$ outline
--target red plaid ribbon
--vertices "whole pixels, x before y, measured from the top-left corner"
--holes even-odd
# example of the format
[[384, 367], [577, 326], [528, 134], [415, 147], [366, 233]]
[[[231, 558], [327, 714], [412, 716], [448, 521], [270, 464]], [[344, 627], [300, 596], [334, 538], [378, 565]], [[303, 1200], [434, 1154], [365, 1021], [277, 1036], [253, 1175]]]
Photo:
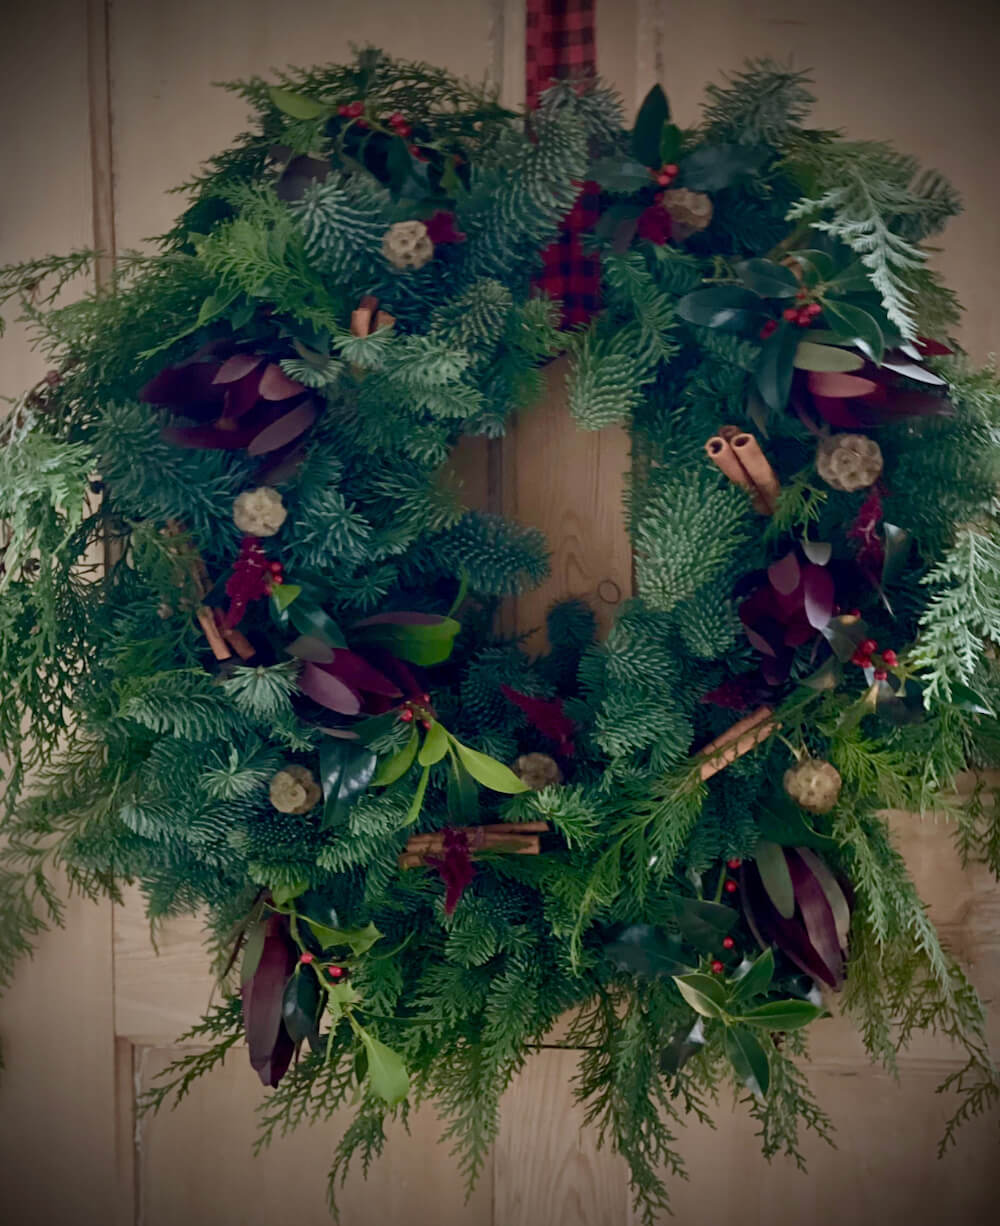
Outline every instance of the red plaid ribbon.
[[[595, 23], [595, 0], [527, 0], [526, 21], [526, 99], [529, 107], [537, 106], [539, 94], [556, 78], [593, 76], [596, 72]], [[600, 306], [600, 261], [584, 252], [581, 235], [597, 223], [599, 190], [594, 182], [582, 184], [581, 192], [573, 208], [561, 224], [562, 235], [542, 253], [543, 269], [534, 282], [544, 293], [563, 302], [563, 325], [568, 326], [587, 321]]]

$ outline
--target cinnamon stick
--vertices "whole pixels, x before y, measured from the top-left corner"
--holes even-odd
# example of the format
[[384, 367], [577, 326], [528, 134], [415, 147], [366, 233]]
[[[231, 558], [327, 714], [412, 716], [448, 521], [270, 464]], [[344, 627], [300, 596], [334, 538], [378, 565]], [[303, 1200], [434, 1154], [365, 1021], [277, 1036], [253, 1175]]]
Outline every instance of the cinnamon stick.
[[703, 760], [699, 772], [702, 781], [709, 779], [768, 738], [778, 725], [772, 718], [773, 710], [765, 704], [732, 726], [702, 749], [697, 756]]
[[375, 331], [385, 327], [392, 327], [395, 322], [395, 317], [387, 312], [381, 309], [377, 311], [375, 318]]
[[203, 605], [196, 610], [196, 617], [217, 660], [231, 659], [233, 653], [227, 645], [216, 623], [212, 610]]
[[[486, 843], [470, 850], [471, 859], [475, 860], [482, 851], [502, 851], [507, 854], [538, 855], [541, 851], [539, 835], [531, 835], [517, 840], [502, 839], [494, 843]], [[405, 851], [398, 856], [398, 864], [401, 869], [407, 869], [430, 865], [427, 857], [442, 854], [444, 845], [421, 851]]]
[[749, 477], [767, 508], [767, 514], [773, 514], [776, 507], [780, 484], [774, 471], [754, 436], [748, 433], [742, 433], [732, 438], [730, 446], [738, 461]]
[[247, 638], [236, 628], [223, 625], [221, 631], [224, 639], [242, 660], [246, 661], [250, 659], [256, 654], [256, 650]]
[[706, 452], [709, 458], [730, 481], [751, 493], [755, 493], [755, 486], [733, 450], [729, 440], [720, 433], [706, 441]]

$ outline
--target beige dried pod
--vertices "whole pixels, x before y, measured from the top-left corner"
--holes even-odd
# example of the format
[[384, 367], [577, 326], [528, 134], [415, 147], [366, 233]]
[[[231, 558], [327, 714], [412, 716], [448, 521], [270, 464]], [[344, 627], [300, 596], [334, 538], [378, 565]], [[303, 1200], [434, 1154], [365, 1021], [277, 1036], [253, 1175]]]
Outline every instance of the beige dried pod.
[[305, 814], [315, 807], [322, 797], [322, 791], [311, 771], [306, 767], [299, 764], [289, 764], [279, 771], [271, 778], [269, 786], [269, 798], [274, 808], [280, 812], [291, 814]]
[[870, 486], [879, 478], [883, 469], [883, 457], [878, 443], [866, 435], [854, 434], [836, 434], [823, 439], [818, 446], [816, 456], [816, 467], [820, 477], [829, 485], [838, 491], [851, 492]]
[[708, 195], [685, 188], [677, 188], [664, 191], [662, 198], [662, 205], [670, 215], [672, 224], [672, 237], [683, 240], [708, 227], [713, 217], [714, 207], [711, 199]]
[[434, 256], [434, 246], [428, 234], [426, 225], [418, 219], [393, 223], [383, 237], [381, 251], [387, 261], [397, 269], [414, 271], [424, 266]]
[[839, 797], [842, 782], [840, 774], [832, 764], [824, 760], [812, 758], [806, 758], [785, 772], [783, 783], [786, 793], [804, 809], [817, 814], [827, 813], [835, 806]]
[[562, 782], [562, 773], [558, 764], [550, 755], [538, 752], [533, 752], [519, 756], [513, 764], [514, 773], [530, 788], [539, 790]]
[[288, 515], [280, 493], [272, 488], [265, 486], [242, 492], [235, 500], [233, 506], [233, 520], [236, 526], [244, 535], [258, 537], [267, 537], [275, 535], [283, 525]]

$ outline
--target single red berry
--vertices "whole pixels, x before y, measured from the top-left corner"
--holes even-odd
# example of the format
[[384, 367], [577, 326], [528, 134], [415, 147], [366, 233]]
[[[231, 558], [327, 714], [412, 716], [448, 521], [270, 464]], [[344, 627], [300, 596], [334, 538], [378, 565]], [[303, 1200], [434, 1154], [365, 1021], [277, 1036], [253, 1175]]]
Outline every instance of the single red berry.
[[411, 125], [407, 123], [403, 123], [395, 127], [396, 134], [401, 138], [406, 139], [411, 135], [412, 131]]
[[884, 669], [876, 669], [873, 674], [876, 681], [885, 681], [888, 677], [888, 672]]
[[283, 585], [283, 577], [280, 573], [278, 574], [272, 574], [271, 579], [271, 583], [274, 585]]
[[871, 668], [872, 661], [870, 656], [862, 655], [855, 656], [857, 657], [852, 657], [852, 661], [863, 669]]
[[796, 321], [798, 316], [798, 312], [796, 308], [789, 307], [782, 312], [782, 316], [786, 321], [791, 322]]
[[806, 307], [807, 312], [813, 317], [818, 316], [822, 311], [822, 307], [819, 303], [813, 302]]
[[360, 130], [367, 130], [369, 126], [368, 122], [363, 118], [358, 118], [356, 121], [356, 127]]
[[898, 657], [896, 652], [891, 649], [887, 649], [882, 653], [882, 657], [885, 664], [890, 667], [895, 667], [898, 663]]
[[867, 638], [861, 642], [859, 649], [866, 655], [870, 655], [876, 651], [878, 647], [877, 642], [871, 638]]
[[423, 727], [427, 730], [429, 730], [431, 726], [431, 721], [428, 719], [422, 719], [421, 722]]
[[854, 608], [849, 611], [848, 616], [860, 618], [861, 614], [859, 609]]
[[674, 177], [678, 174], [679, 168], [677, 164], [670, 163], [665, 165], [663, 169], [669, 176]]
[[667, 187], [671, 181], [671, 176], [665, 172], [660, 172], [656, 177], [656, 182], [661, 186]]
[[307, 951], [301, 954], [299, 961], [303, 964], [309, 964], [313, 962], [314, 958], [314, 954]]
[[363, 114], [363, 104], [360, 100], [356, 100], [347, 105], [346, 114], [352, 118], [357, 118]]
[[279, 561], [271, 561], [268, 565], [272, 573], [279, 574], [283, 572], [283, 564]]
[[727, 860], [727, 867], [731, 869], [738, 869], [741, 865], [741, 858], [734, 857]]
[[711, 966], [712, 972], [716, 974], [722, 974], [724, 970], [724, 964], [717, 959], [712, 961]]
[[762, 339], [766, 340], [776, 331], [778, 326], [777, 321], [772, 319], [767, 321], [762, 327], [759, 334]]
[[796, 315], [796, 322], [799, 327], [808, 327], [811, 322], [812, 317], [806, 308], [801, 308]]
[[730, 936], [726, 936], [723, 940], [722, 945], [727, 950], [732, 950], [735, 946], [735, 942], [734, 938]]
[[423, 693], [420, 697], [420, 701], [425, 705], [429, 704], [431, 700], [429, 693]]
[[344, 967], [337, 965], [333, 965], [327, 968], [330, 979], [339, 980], [345, 976], [346, 972]]
[[799, 300], [805, 300], [808, 296], [808, 292], [804, 287], [796, 292], [795, 297]]
[[401, 112], [397, 111], [388, 117], [388, 122], [391, 126], [396, 127], [406, 122], [405, 118]]
[[408, 148], [410, 155], [419, 161], [425, 162], [429, 160], [427, 157], [416, 144], [411, 144]]
[[350, 113], [350, 109], [349, 105], [345, 104], [340, 104], [337, 109], [338, 115], [345, 117], [349, 117]]
[[399, 715], [400, 720], [407, 723], [412, 721], [414, 717], [413, 711], [407, 708], [402, 710]]
[[728, 880], [725, 884], [725, 891], [730, 894], [733, 894], [737, 892], [739, 887], [736, 881], [732, 880]]

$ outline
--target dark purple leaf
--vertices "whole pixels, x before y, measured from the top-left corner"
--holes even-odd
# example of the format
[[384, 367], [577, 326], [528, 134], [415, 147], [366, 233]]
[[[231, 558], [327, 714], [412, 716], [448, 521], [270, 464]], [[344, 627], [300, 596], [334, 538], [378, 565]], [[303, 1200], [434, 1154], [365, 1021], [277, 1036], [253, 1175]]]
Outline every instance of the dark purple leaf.
[[432, 626], [444, 623], [448, 620], [445, 616], [412, 611], [397, 611], [378, 614], [354, 623], [354, 628], [361, 628], [377, 625], [423, 625]]
[[247, 446], [253, 437], [253, 432], [244, 428], [228, 430], [215, 426], [202, 426], [186, 427], [166, 426], [161, 432], [163, 438], [176, 446], [197, 449], [239, 450]]
[[261, 378], [258, 391], [261, 398], [270, 401], [280, 401], [290, 399], [303, 393], [306, 389], [303, 384], [289, 378], [277, 363], [269, 363], [265, 369]]
[[139, 399], [146, 403], [180, 408], [209, 402], [220, 403], [222, 399], [222, 389], [214, 385], [214, 376], [218, 368], [215, 362], [192, 361], [183, 365], [165, 368], [140, 390]]
[[782, 558], [770, 565], [767, 572], [769, 581], [774, 589], [781, 595], [788, 596], [795, 592], [799, 585], [801, 576], [800, 566], [795, 552], [791, 551]]
[[329, 663], [321, 666], [324, 671], [337, 678], [353, 689], [396, 698], [402, 697], [402, 692], [392, 681], [370, 665], [363, 657], [349, 650], [339, 649], [334, 651], [333, 660]]
[[288, 444], [305, 432], [315, 422], [317, 414], [315, 406], [310, 400], [297, 406], [258, 433], [247, 446], [248, 453], [252, 456], [264, 455]]
[[816, 396], [840, 399], [850, 399], [868, 396], [877, 391], [877, 384], [867, 379], [852, 374], [837, 372], [809, 372], [807, 378], [810, 391]]
[[836, 988], [842, 985], [844, 972], [843, 955], [838, 936], [835, 918], [830, 903], [822, 886], [805, 861], [794, 849], [788, 848], [785, 854], [794, 885], [796, 902], [804, 923], [810, 944], [825, 964]]
[[256, 970], [242, 991], [242, 1008], [251, 1064], [265, 1085], [275, 1086], [287, 1068], [291, 1055], [285, 1060], [285, 1048], [292, 1044], [282, 1026], [282, 1002], [285, 986], [296, 964], [296, 949], [288, 934], [286, 917], [272, 914], [267, 921], [261, 954]]
[[810, 625], [818, 630], [822, 630], [829, 622], [833, 614], [835, 595], [833, 578], [825, 567], [809, 564], [803, 570], [803, 585], [805, 613]]
[[302, 635], [289, 645], [286, 649], [289, 654], [299, 659], [319, 664], [328, 664], [334, 659], [334, 649], [326, 641], [311, 635]]
[[226, 388], [224, 400], [224, 416], [233, 419], [242, 417], [257, 405], [259, 398], [259, 390], [260, 374], [259, 370], [254, 369], [244, 378], [229, 384]]
[[797, 966], [806, 973], [832, 987], [838, 987], [837, 978], [811, 943], [800, 914], [789, 920], [782, 918], [766, 894], [755, 866], [745, 861], [741, 871], [741, 898], [748, 923], [762, 948], [774, 945]]
[[319, 666], [310, 662], [305, 665], [299, 680], [299, 688], [301, 692], [321, 705], [345, 715], [357, 715], [361, 708], [361, 695], [325, 671]]
[[229, 384], [240, 381], [260, 366], [264, 359], [261, 355], [238, 353], [224, 361], [211, 381], [215, 384]]

